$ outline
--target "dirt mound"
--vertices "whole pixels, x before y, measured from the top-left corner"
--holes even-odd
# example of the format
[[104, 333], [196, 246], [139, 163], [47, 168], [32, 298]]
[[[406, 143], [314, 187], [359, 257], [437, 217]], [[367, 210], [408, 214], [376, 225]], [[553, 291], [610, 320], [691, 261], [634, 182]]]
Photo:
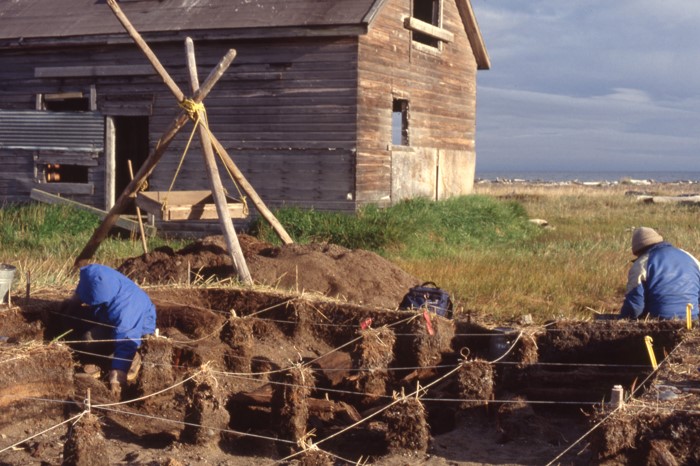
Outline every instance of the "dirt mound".
[[[352, 250], [328, 243], [296, 244], [274, 246], [247, 235], [240, 235], [239, 239], [251, 275], [255, 283], [298, 292], [318, 292], [327, 296], [359, 304], [395, 309], [409, 288], [418, 284], [419, 280], [377, 254], [363, 250]], [[183, 283], [215, 277], [219, 279], [235, 276], [230, 256], [226, 252], [223, 236], [211, 236], [195, 242], [177, 251], [164, 247], [138, 257], [127, 259], [118, 270], [139, 283], [157, 284]]]

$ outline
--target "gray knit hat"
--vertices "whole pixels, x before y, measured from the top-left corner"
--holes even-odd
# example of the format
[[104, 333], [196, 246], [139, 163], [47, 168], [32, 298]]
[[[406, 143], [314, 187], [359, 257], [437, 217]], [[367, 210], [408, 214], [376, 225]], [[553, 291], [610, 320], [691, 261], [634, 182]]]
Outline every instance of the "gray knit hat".
[[633, 231], [632, 240], [632, 251], [634, 255], [638, 255], [643, 249], [663, 241], [663, 237], [657, 232], [654, 229], [646, 227], [638, 227]]

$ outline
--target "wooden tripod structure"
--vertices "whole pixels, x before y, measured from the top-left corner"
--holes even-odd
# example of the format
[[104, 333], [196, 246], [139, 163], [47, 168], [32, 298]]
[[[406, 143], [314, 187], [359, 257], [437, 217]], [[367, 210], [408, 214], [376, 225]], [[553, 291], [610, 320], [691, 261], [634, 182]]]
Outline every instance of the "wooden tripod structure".
[[[224, 164], [235, 180], [248, 196], [259, 212], [270, 224], [283, 242], [290, 245], [293, 241], [286, 231], [245, 178], [219, 141], [208, 129], [205, 115], [199, 113], [198, 118], [203, 121], [199, 126], [199, 135], [212, 193], [220, 222], [233, 263], [239, 278], [244, 284], [251, 285], [252, 280], [243, 256], [228, 209], [227, 202], [216, 163], [213, 148], [220, 155]], [[188, 37], [186, 41], [186, 52], [192, 96], [188, 99], [164, 68], [151, 49], [121, 10], [115, 0], [106, 1], [124, 28], [144, 54], [179, 103], [187, 102], [193, 106], [200, 104], [219, 80], [235, 58], [236, 52], [230, 49], [200, 87], [197, 73], [193, 41]], [[193, 115], [183, 110], [172, 122], [136, 174], [118, 198], [75, 261], [76, 267], [86, 264], [94, 254], [132, 198], [152, 172], [179, 131]]]

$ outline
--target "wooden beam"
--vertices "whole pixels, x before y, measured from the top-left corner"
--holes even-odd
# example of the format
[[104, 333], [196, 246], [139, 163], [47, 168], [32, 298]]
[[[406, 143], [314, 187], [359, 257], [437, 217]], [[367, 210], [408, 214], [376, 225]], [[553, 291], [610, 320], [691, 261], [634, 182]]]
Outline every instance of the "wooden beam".
[[284, 244], [292, 244], [294, 241], [274, 215], [267, 207], [264, 202], [259, 196], [255, 190], [250, 184], [228, 154], [226, 150], [216, 137], [212, 133], [211, 141], [215, 149], [221, 156], [223, 162], [235, 180], [249, 197], [251, 201], [264, 219], [268, 222], [277, 234]]
[[422, 33], [445, 42], [450, 42], [454, 41], [454, 34], [444, 29], [425, 22], [413, 17], [406, 17], [404, 23], [404, 27], [408, 29]]
[[[262, 216], [267, 220], [283, 242], [287, 244], [293, 243], [292, 239], [270, 210], [269, 210], [239, 169], [235, 165], [230, 157], [215, 136], [211, 134], [211, 141], [218, 153], [222, 155], [224, 162], [236, 180], [242, 187]], [[115, 0], [106, 0], [125, 28], [129, 33], [166, 84], [171, 90], [180, 103], [184, 98], [184, 94], [172, 79], [135, 28], [131, 24], [119, 7]], [[195, 94], [195, 98], [201, 92], [208, 94], [213, 83], [208, 88], [209, 78]], [[211, 73], [224, 73], [219, 64]]]
[[479, 70], [488, 70], [491, 66], [490, 59], [473, 10], [470, 0], [457, 0], [456, 4], [464, 25], [467, 36], [469, 41]]
[[[142, 220], [141, 211], [137, 204], [136, 209], [137, 222], [138, 221], [140, 235], [141, 237], [144, 254], [148, 254], [148, 249], [145, 231], [144, 225]], [[130, 180], [133, 180], [134, 176], [132, 163], [131, 159], [127, 159], [128, 169], [130, 177]]]
[[42, 191], [59, 194], [76, 195], [94, 195], [94, 184], [90, 183], [70, 183], [52, 182], [50, 183], [35, 183], [35, 186], [40, 185]]
[[686, 204], [700, 204], [700, 195], [663, 196], [649, 195], [640, 195], [635, 198], [639, 201], [647, 203], [654, 203], [667, 204], [671, 203]]
[[[69, 205], [76, 208], [87, 211], [99, 216], [100, 218], [104, 218], [109, 214], [106, 211], [65, 198], [37, 189], [31, 189], [30, 198], [37, 201], [50, 204]], [[119, 227], [130, 231], [136, 233], [139, 231], [138, 223], [129, 219], [124, 218], [120, 218], [115, 221], [115, 225]], [[156, 229], [151, 226], [146, 226], [145, 230], [148, 235], [155, 235]]]
[[[178, 132], [187, 121], [189, 117], [182, 111], [166, 130], [153, 151], [144, 162], [133, 180], [129, 183], [99, 227], [95, 231], [87, 244], [77, 258], [74, 265], [78, 267], [86, 263], [93, 255], [130, 200], [153, 170]], [[140, 35], [122, 12], [115, 0], [107, 0], [108, 4], [119, 20], [135, 41], [154, 68], [171, 90], [180, 103], [184, 100], [184, 95], [177, 85], [172, 79]], [[236, 54], [235, 50], [231, 49], [211, 72], [203, 84], [192, 97], [194, 104], [199, 103], [203, 100], [230, 65]], [[273, 223], [273, 228], [280, 234]], [[291, 240], [288, 234], [283, 233]]]
[[100, 66], [75, 66], [53, 67], [36, 67], [34, 74], [36, 78], [53, 78], [76, 77], [99, 77], [122, 76], [145, 76], [155, 74], [153, 68], [148, 65], [104, 65]]
[[116, 130], [113, 117], [107, 116], [105, 119], [105, 145], [104, 156], [105, 164], [104, 168], [105, 184], [105, 209], [111, 209], [115, 203], [116, 189]]
[[117, 18], [130, 36], [146, 56], [156, 72], [163, 80], [166, 85], [175, 96], [179, 103], [186, 99], [184, 94], [167, 72], [151, 49], [138, 32], [133, 26], [117, 4], [116, 0], [107, 0], [107, 3]]
[[[165, 153], [167, 148], [179, 131], [189, 119], [187, 114], [183, 111], [172, 122], [158, 141], [155, 148], [145, 161], [132, 180], [118, 198], [110, 211], [101, 224], [95, 231], [85, 247], [75, 261], [75, 266], [78, 267], [86, 263], [93, 255], [119, 217], [120, 213], [125, 209], [131, 198], [139, 189]], [[204, 84], [193, 97], [195, 103], [201, 102], [228, 68], [234, 59], [236, 54], [235, 50], [231, 49], [211, 72]]]
[[[216, 207], [220, 223], [232, 261], [241, 282], [247, 285], [252, 285], [253, 281], [249, 271], [228, 210], [228, 204], [218, 170], [209, 135], [208, 121], [205, 112], [198, 112], [198, 130], [204, 159], [211, 187], [212, 194]], [[187, 63], [191, 89], [194, 94], [199, 88], [199, 83], [193, 42], [191, 38], [187, 38], [185, 42]]]

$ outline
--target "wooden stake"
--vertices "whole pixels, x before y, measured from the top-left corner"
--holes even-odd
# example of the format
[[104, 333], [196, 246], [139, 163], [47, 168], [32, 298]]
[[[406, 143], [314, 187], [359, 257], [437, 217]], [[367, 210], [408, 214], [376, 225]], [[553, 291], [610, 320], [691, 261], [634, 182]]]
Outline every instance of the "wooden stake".
[[[143, 250], [146, 255], [148, 252], [147, 242], [143, 224], [140, 208], [136, 204], [136, 213], [139, 226], [140, 235], [141, 237]], [[130, 178], [133, 182], [134, 177], [132, 163], [129, 158], [127, 161]]]
[[30, 299], [31, 281], [31, 271], [27, 271], [26, 276], [26, 301], [28, 304]]
[[[201, 146], [215, 204], [222, 229], [232, 260], [240, 281], [247, 285], [252, 285], [253, 281], [250, 274], [228, 210], [228, 204], [217, 166], [211, 142], [205, 113], [201, 112], [198, 115], [201, 121], [198, 128]], [[191, 88], [193, 93], [197, 91], [199, 84], [193, 40], [188, 37], [185, 41], [187, 63]]]

